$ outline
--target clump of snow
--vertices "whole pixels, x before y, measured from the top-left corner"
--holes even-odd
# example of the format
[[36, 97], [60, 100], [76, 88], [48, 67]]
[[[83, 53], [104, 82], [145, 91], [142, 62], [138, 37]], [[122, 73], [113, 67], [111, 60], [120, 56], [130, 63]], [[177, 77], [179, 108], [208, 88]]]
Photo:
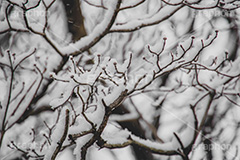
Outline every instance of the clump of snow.
[[87, 72], [89, 71], [82, 73], [84, 74], [76, 75], [78, 74], [74, 74], [74, 77], [76, 81], [83, 84], [87, 84], [91, 85], [95, 82], [97, 78], [100, 74], [101, 71], [99, 70], [96, 71], [92, 70], [91, 71]]
[[132, 112], [128, 114], [119, 115], [115, 114], [111, 115], [110, 120], [113, 121], [128, 121], [133, 119], [137, 119], [139, 116], [136, 112]]
[[104, 100], [107, 106], [108, 105], [109, 106], [111, 104], [118, 98], [125, 89], [125, 86], [124, 85], [120, 85], [115, 87], [114, 88], [110, 94], [108, 94], [105, 98], [104, 96]]
[[112, 144], [121, 144], [125, 142], [126, 142], [129, 137], [130, 133], [129, 131], [125, 129], [126, 130], [114, 131], [108, 132], [104, 132], [103, 136], [102, 134], [103, 139], [107, 141], [107, 143]]
[[50, 107], [51, 105], [53, 109], [54, 108], [57, 107], [61, 105], [67, 101], [71, 95], [75, 86], [77, 85], [74, 83], [68, 82], [70, 83], [66, 83], [68, 84], [63, 87], [65, 88], [61, 88], [64, 90], [59, 94], [61, 94], [60, 97], [57, 97], [53, 99], [50, 103]]
[[90, 121], [94, 123], [96, 126], [97, 127], [99, 127], [102, 121], [105, 114], [105, 109], [100, 101], [94, 106], [96, 106], [92, 112], [87, 112], [86, 115]]
[[87, 130], [90, 130], [92, 126], [87, 122], [85, 118], [81, 115], [82, 116], [78, 116], [76, 120], [76, 123], [72, 126], [69, 128], [69, 134], [74, 134], [81, 133]]

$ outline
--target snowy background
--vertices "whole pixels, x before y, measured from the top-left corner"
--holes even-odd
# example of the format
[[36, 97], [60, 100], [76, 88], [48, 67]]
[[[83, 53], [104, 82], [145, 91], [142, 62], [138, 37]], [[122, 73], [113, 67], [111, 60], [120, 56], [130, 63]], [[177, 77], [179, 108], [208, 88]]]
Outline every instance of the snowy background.
[[[68, 27], [77, 23], [70, 21], [66, 12], [65, 4], [60, 0], [24, 1], [14, 0], [8, 1], [0, 0], [0, 126], [1, 136], [0, 155], [1, 159], [51, 159], [60, 146], [60, 150], [55, 159], [80, 159], [83, 154], [82, 149], [94, 138], [94, 134], [101, 134], [87, 149], [86, 159], [126, 160], [147, 159], [183, 159], [180, 155], [186, 153], [181, 145], [185, 147], [192, 145], [191, 151], [188, 155], [189, 159], [240, 159], [239, 149], [240, 135], [240, 95], [239, 20], [239, 1], [209, 0], [189, 0], [185, 1], [177, 0], [166, 1], [146, 0], [123, 1], [117, 0], [80, 0], [80, 7], [82, 16], [77, 17], [83, 20], [86, 35], [73, 42], [74, 35]], [[110, 108], [111, 112], [108, 116], [106, 106]], [[162, 150], [168, 155], [161, 155]]]

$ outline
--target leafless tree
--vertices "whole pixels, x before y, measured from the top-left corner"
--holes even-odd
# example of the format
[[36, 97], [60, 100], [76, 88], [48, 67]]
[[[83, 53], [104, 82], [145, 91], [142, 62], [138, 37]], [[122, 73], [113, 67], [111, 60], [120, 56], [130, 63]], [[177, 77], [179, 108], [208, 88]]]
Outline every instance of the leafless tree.
[[234, 160], [239, 159], [240, 121], [239, 117], [240, 109], [240, 79], [239, 36], [239, 0], [137, 0], [133, 1], [121, 0], [81, 0], [32, 0], [0, 0], [0, 80], [0, 155], [2, 159], [55, 159], [65, 156], [74, 159], [95, 159], [101, 156], [112, 159], [127, 159], [147, 160], [156, 159], [181, 159], [185, 160], [194, 159], [223, 159]]

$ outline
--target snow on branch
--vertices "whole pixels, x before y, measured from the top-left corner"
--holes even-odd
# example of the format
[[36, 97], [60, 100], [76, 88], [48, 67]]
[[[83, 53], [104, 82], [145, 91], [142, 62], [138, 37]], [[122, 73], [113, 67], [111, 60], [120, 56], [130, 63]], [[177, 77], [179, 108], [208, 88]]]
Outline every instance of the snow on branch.
[[85, 51], [94, 45], [108, 33], [114, 22], [118, 13], [121, 2], [121, 0], [117, 0], [115, 1], [111, 1], [109, 4], [107, 12], [106, 10], [106, 15], [104, 16], [104, 20], [94, 28], [94, 30], [87, 36], [82, 38], [78, 41], [77, 42], [68, 44], [66, 47], [61, 47], [60, 45], [56, 44], [54, 45], [61, 49], [60, 50], [63, 54], [67, 55], [71, 54], [71, 55], [75, 56]]
[[[217, 30], [214, 35], [210, 36], [207, 40], [197, 40], [193, 37], [188, 41], [179, 44], [179, 53], [166, 55], [164, 51], [165, 43], [167, 43], [167, 39], [163, 38], [163, 44], [162, 49], [158, 52], [153, 51], [149, 45], [149, 57], [144, 57], [141, 62], [151, 66], [152, 71], [150, 72], [144, 73], [139, 70], [132, 72], [126, 72], [131, 66], [131, 62], [127, 61], [121, 65], [116, 60], [109, 57], [102, 58], [101, 56], [97, 55], [94, 60], [94, 64], [90, 70], [85, 70], [82, 68], [77, 66], [73, 58], [69, 58], [72, 62], [72, 66], [69, 70], [68, 76], [64, 75], [64, 77], [53, 75], [54, 81], [65, 84], [70, 92], [64, 92], [62, 97], [65, 97], [63, 101], [55, 101], [61, 103], [50, 103], [56, 107], [64, 106], [71, 101], [72, 94], [75, 93], [79, 99], [80, 108], [75, 111], [80, 114], [81, 123], [86, 123], [88, 130], [80, 129], [74, 130], [73, 134], [68, 135], [71, 141], [68, 145], [73, 145], [75, 142], [81, 149], [81, 153], [77, 153], [78, 157], [85, 159], [86, 154], [89, 147], [96, 142], [100, 147], [113, 148], [119, 148], [134, 144], [140, 146], [158, 154], [167, 155], [179, 155], [187, 157], [192, 149], [192, 147], [202, 128], [203, 123], [206, 121], [206, 117], [216, 92], [216, 88], [207, 85], [199, 81], [198, 76], [197, 76], [201, 70], [197, 66], [201, 52], [206, 48], [211, 45], [218, 36]], [[121, 105], [126, 98], [139, 91], [143, 90], [152, 84], [159, 77], [167, 73], [175, 71], [179, 69], [184, 69], [196, 74], [196, 79], [192, 83], [192, 85], [202, 90], [205, 90], [206, 94], [201, 98], [191, 107], [192, 111], [189, 113], [193, 115], [187, 130], [181, 134], [175, 133], [175, 139], [169, 142], [161, 143], [152, 142], [148, 140], [143, 140], [130, 134], [120, 143], [114, 142], [113, 144], [107, 137], [101, 136], [109, 121], [109, 117], [114, 110]], [[207, 96], [211, 97], [201, 118], [197, 116], [198, 112], [195, 108], [199, 102], [203, 100]], [[80, 143], [79, 139], [86, 137], [88, 135], [94, 135], [87, 138], [85, 144]], [[140, 77], [130, 76], [137, 73], [143, 75]], [[176, 148], [172, 148], [172, 145], [179, 146]], [[207, 70], [211, 72], [216, 72], [213, 70]], [[166, 62], [166, 56], [169, 58]], [[74, 120], [78, 121], [78, 117]], [[67, 84], [72, 84], [71, 87]]]
[[160, 9], [160, 11], [151, 17], [141, 18], [134, 20], [132, 20], [128, 22], [121, 24], [114, 24], [110, 31], [111, 32], [130, 32], [138, 30], [141, 28], [149, 26], [158, 24], [162, 22], [170, 17], [180, 9], [184, 6], [182, 5], [176, 7], [174, 6], [164, 6], [164, 7]]
[[[40, 1], [29, 7], [28, 1], [22, 4], [8, 0], [5, 8], [5, 16], [1, 22], [0, 35], [9, 32], [27, 32], [42, 38], [56, 51], [61, 60], [53, 72], [49, 71], [47, 60], [55, 61], [54, 57], [42, 48], [31, 49], [27, 48], [28, 52], [17, 54], [10, 52], [12, 50], [0, 51], [1, 86], [4, 86], [4, 96], [0, 103], [0, 131], [0, 148], [7, 133], [15, 124], [20, 124], [35, 111], [45, 107], [52, 111], [51, 116], [39, 115], [44, 117], [43, 127], [47, 129], [37, 134], [37, 130], [32, 129], [32, 142], [37, 142], [41, 146], [30, 150], [22, 148], [13, 139], [8, 147], [17, 150], [27, 158], [56, 159], [59, 154], [70, 147], [74, 148], [73, 154], [79, 159], [85, 160], [91, 147], [112, 149], [130, 146], [137, 146], [159, 155], [177, 155], [188, 160], [198, 137], [202, 136], [202, 131], [210, 113], [215, 106], [215, 101], [224, 99], [234, 105], [240, 106], [239, 101], [239, 58], [234, 61], [230, 60], [227, 53], [223, 57], [217, 56], [204, 61], [201, 56], [215, 41], [220, 33], [216, 31], [206, 39], [197, 38], [193, 36], [175, 46], [174, 50], [168, 50], [168, 41], [167, 37], [160, 39], [156, 36], [161, 43], [156, 50], [150, 43], [142, 51], [143, 57], [136, 56], [135, 53], [129, 55], [125, 54], [123, 64], [117, 58], [98, 54], [87, 57], [79, 56], [83, 52], [90, 49], [109, 33], [118, 32], [132, 32], [144, 27], [158, 24], [169, 18], [184, 6], [196, 9], [226, 8], [231, 9], [230, 4], [239, 7], [234, 1], [199, 1], [193, 0], [179, 1], [161, 1], [161, 6], [157, 12], [148, 14], [139, 18], [121, 23], [117, 22], [118, 13], [127, 11], [145, 4], [146, 0], [140, 0], [136, 2], [126, 2], [123, 6], [121, 0], [112, 1], [105, 4], [97, 5], [85, 0], [87, 4], [104, 10], [105, 16], [102, 22], [97, 25], [90, 34], [74, 43], [59, 43], [49, 29], [47, 13], [56, 0], [52, 0], [48, 5], [46, 1]], [[167, 111], [166, 107], [178, 107], [187, 112], [182, 121], [176, 116], [182, 123], [181, 127], [171, 132], [169, 138], [164, 139], [159, 133], [160, 117], [163, 110]], [[40, 28], [36, 28], [27, 15], [30, 10], [44, 7], [44, 23]], [[140, 127], [145, 127], [146, 137], [140, 138], [120, 125], [127, 122], [138, 122]], [[22, 22], [15, 22], [9, 14], [10, 6], [21, 10]], [[152, 96], [149, 105], [142, 96], [137, 101], [133, 97], [143, 93]], [[89, 62], [87, 66], [81, 63], [83, 58]], [[46, 61], [40, 61], [42, 55], [47, 56]], [[154, 113], [144, 113], [147, 109], [151, 110], [151, 106]], [[178, 95], [182, 100], [184, 104], [178, 104]], [[109, 125], [114, 126], [115, 131], [111, 132]], [[184, 94], [189, 90], [193, 91], [190, 95]], [[42, 108], [38, 106], [46, 99]], [[131, 39], [133, 35], [128, 37]]]
[[170, 0], [171, 1], [162, 0], [165, 4], [173, 6], [183, 5], [191, 8], [197, 10], [211, 9], [218, 8], [226, 10], [233, 10], [239, 8], [240, 6], [239, 2], [235, 1], [235, 0], [229, 2], [225, 2], [224, 0], [192, 0], [185, 0], [187, 1], [182, 0], [179, 2], [173, 2]]

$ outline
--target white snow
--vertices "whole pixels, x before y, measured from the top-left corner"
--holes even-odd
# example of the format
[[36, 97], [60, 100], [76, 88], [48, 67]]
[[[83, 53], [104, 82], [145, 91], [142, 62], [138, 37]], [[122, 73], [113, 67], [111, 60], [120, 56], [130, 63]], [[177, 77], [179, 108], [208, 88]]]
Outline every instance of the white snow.
[[108, 94], [105, 98], [104, 96], [104, 100], [106, 104], [106, 105], [110, 105], [111, 104], [120, 96], [123, 91], [124, 91], [125, 87], [124, 85], [120, 85], [115, 87], [114, 88], [112, 92], [113, 93]]
[[122, 144], [127, 141], [128, 136], [129, 138], [130, 133], [129, 131], [125, 129], [125, 130], [114, 131], [108, 132], [104, 132], [103, 136], [102, 134], [103, 139], [107, 141], [107, 143], [112, 144]]
[[140, 116], [136, 113], [134, 112], [130, 112], [132, 113], [121, 115], [116, 115], [118, 114], [114, 115], [111, 115], [110, 120], [113, 121], [128, 121], [134, 119], [136, 119]]
[[67, 83], [65, 86], [61, 86], [63, 87], [62, 89], [64, 90], [60, 93], [58, 93], [59, 96], [59, 94], [62, 96], [54, 98], [53, 99], [50, 103], [49, 105], [53, 107], [51, 108], [53, 108], [57, 107], [61, 105], [68, 100], [72, 93], [74, 88], [76, 85], [75, 83], [71, 82]]

